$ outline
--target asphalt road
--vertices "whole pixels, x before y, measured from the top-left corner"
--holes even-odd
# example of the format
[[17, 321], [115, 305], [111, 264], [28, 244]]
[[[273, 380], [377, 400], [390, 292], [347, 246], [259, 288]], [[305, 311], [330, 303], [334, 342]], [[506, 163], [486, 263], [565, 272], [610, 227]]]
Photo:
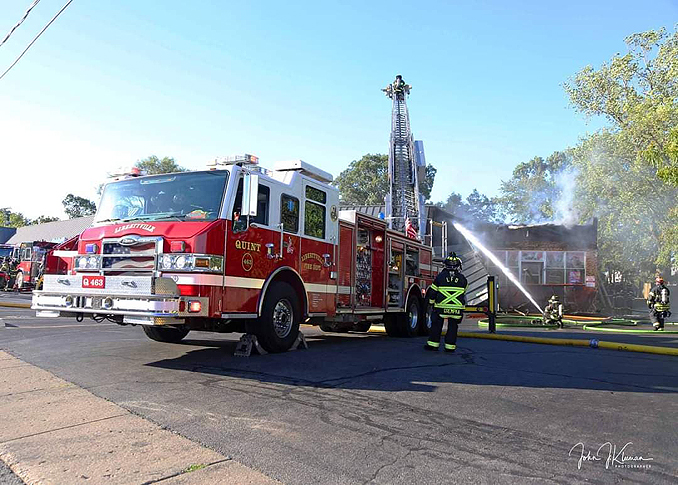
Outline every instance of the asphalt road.
[[[678, 357], [460, 338], [457, 354], [423, 352], [424, 339], [393, 339], [381, 334], [325, 334], [314, 328], [303, 328], [311, 348], [283, 354], [237, 358], [232, 356], [239, 335], [193, 332], [180, 345], [162, 344], [148, 340], [140, 328], [65, 319], [36, 319], [30, 310], [1, 308], [0, 348], [186, 437], [188, 437], [285, 483], [437, 483], [616, 482], [675, 483], [678, 476], [678, 398]], [[675, 336], [665, 335], [641, 343], [676, 345]], [[610, 449], [616, 447], [616, 460], [609, 459]], [[611, 335], [597, 337], [613, 341]], [[624, 460], [641, 456], [646, 460]]]

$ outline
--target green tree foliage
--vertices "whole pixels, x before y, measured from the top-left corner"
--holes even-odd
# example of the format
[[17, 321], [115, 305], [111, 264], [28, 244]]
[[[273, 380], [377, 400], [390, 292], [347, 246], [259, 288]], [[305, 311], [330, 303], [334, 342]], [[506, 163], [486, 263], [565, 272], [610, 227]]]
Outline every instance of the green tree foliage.
[[96, 210], [96, 206], [94, 202], [79, 196], [76, 196], [72, 194], [68, 194], [63, 200], [62, 203], [64, 207], [64, 210], [70, 219], [81, 217], [94, 214]]
[[617, 54], [598, 69], [588, 66], [581, 70], [564, 86], [572, 103], [577, 110], [589, 116], [598, 115], [606, 117], [612, 124], [613, 129], [623, 136], [634, 149], [635, 156], [654, 167], [662, 180], [676, 184], [678, 175], [678, 28], [670, 35], [663, 28], [630, 35], [625, 39], [629, 52], [624, 55]]
[[657, 267], [666, 268], [670, 265], [671, 249], [667, 243], [670, 239], [670, 229], [678, 227], [678, 218], [675, 209], [678, 198], [678, 189], [657, 179], [654, 169], [638, 158], [628, 139], [620, 134], [606, 130], [586, 138], [574, 151], [574, 164], [579, 172], [576, 206], [581, 219], [587, 219], [595, 216], [599, 218], [598, 235], [600, 264], [603, 269], [609, 264], [628, 273], [644, 277], [650, 276]]
[[[366, 154], [359, 160], [352, 161], [347, 169], [341, 172], [334, 182], [340, 192], [342, 203], [357, 205], [383, 205], [385, 196], [389, 193], [388, 170], [388, 155], [382, 154]], [[432, 165], [427, 165], [425, 179], [420, 185], [420, 191], [426, 199], [430, 198], [437, 170]]]
[[359, 160], [352, 161], [347, 169], [341, 172], [334, 182], [340, 192], [340, 196], [343, 203], [358, 205], [384, 205], [384, 197], [389, 192], [388, 173], [388, 156], [384, 154], [366, 154]]
[[25, 226], [30, 224], [30, 220], [21, 213], [17, 212], [13, 212], [10, 208], [2, 208], [0, 211], [2, 217], [2, 221], [1, 225], [5, 227], [12, 227], [16, 228]]
[[500, 190], [501, 196], [496, 200], [501, 209], [512, 222], [521, 224], [534, 223], [553, 220], [556, 212], [554, 205], [562, 193], [562, 188], [558, 177], [571, 166], [571, 156], [569, 152], [556, 151], [545, 159], [541, 157], [536, 157], [529, 161], [519, 164], [513, 171], [512, 178], [507, 181], [502, 181]]
[[137, 162], [135, 166], [144, 171], [149, 175], [169, 173], [180, 172], [185, 172], [187, 169], [177, 164], [173, 157], [164, 157], [161, 159], [154, 155], [150, 156]]
[[59, 221], [60, 219], [57, 217], [55, 217], [42, 215], [37, 218], [31, 221], [30, 224], [32, 225], [37, 224], [41, 224], [51, 222]]
[[474, 189], [470, 195], [464, 200], [460, 194], [454, 192], [450, 194], [445, 202], [439, 202], [436, 204], [460, 219], [472, 223], [499, 223], [503, 222], [504, 218], [501, 208], [496, 199], [491, 199]]
[[565, 88], [575, 109], [588, 116], [604, 116], [610, 123], [610, 127], [584, 140], [576, 149], [575, 164], [580, 171], [580, 209], [583, 216], [588, 214], [600, 217], [599, 231], [600, 259], [644, 277], [651, 275], [656, 267], [665, 269], [674, 263], [678, 250], [678, 209], [676, 205], [678, 178], [678, 30], [671, 34], [662, 29], [634, 34], [624, 39], [630, 51], [624, 55], [617, 54], [598, 69], [587, 66], [566, 83]]

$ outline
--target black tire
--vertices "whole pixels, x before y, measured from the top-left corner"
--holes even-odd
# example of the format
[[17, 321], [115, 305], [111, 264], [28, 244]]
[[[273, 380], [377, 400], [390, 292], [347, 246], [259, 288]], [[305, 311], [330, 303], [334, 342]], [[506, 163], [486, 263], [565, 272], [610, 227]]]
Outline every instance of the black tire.
[[407, 301], [406, 312], [390, 314], [387, 314], [384, 322], [387, 335], [394, 337], [414, 337], [420, 334], [420, 328], [423, 324], [422, 310], [420, 301], [415, 295]]
[[353, 327], [353, 330], [357, 332], [368, 332], [372, 325], [373, 324], [369, 321], [363, 321], [365, 322], [360, 322], [356, 323]]
[[288, 284], [283, 282], [273, 283], [268, 291], [262, 309], [262, 315], [254, 327], [254, 332], [263, 348], [270, 353], [284, 352], [290, 349], [296, 340], [298, 335], [301, 318], [301, 311], [298, 299], [294, 289]]
[[167, 343], [178, 343], [188, 334], [190, 330], [186, 328], [163, 327], [159, 327], [143, 325], [142, 328], [147, 337], [155, 341]]

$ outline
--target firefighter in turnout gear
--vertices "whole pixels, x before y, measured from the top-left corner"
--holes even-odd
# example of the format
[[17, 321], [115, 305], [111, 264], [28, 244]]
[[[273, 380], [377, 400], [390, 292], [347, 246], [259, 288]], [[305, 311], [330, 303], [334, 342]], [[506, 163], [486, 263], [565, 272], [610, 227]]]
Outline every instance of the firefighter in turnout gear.
[[456, 349], [456, 344], [458, 325], [461, 322], [466, 301], [465, 296], [467, 281], [461, 271], [463, 262], [454, 254], [444, 259], [444, 269], [436, 278], [434, 282], [430, 287], [429, 304], [433, 306], [431, 317], [431, 325], [430, 334], [424, 349], [436, 351], [440, 346], [440, 340], [445, 319], [448, 324], [444, 347], [445, 351], [453, 353]]
[[647, 303], [649, 308], [651, 320], [655, 331], [664, 329], [664, 325], [665, 319], [671, 315], [669, 298], [670, 292], [666, 286], [662, 277], [657, 275], [655, 282], [657, 284], [653, 287], [648, 295]]

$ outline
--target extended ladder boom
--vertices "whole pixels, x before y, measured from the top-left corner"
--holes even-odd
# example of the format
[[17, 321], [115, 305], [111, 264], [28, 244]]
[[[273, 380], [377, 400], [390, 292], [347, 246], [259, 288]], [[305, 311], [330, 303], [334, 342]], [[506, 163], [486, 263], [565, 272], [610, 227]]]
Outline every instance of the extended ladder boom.
[[411, 133], [409, 116], [406, 99], [411, 87], [403, 81], [402, 76], [398, 75], [395, 81], [382, 90], [392, 101], [392, 121], [390, 143], [388, 172], [390, 191], [386, 198], [386, 211], [391, 229], [405, 232], [406, 221], [408, 218], [422, 241], [425, 233], [426, 217], [423, 210], [425, 201], [419, 190], [419, 183], [425, 176], [425, 160], [422, 141], [415, 142]]

